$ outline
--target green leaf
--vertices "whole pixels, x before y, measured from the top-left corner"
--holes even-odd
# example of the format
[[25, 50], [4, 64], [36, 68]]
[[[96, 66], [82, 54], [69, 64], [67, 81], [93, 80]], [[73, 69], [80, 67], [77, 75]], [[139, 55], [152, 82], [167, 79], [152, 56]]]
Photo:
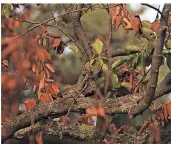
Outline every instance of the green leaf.
[[77, 46], [75, 46], [74, 44], [69, 47], [75, 54], [78, 54], [78, 50]]
[[137, 46], [133, 45], [130, 45], [126, 47], [126, 51], [131, 52], [135, 52], [133, 51], [138, 52], [140, 51], [140, 48]]
[[153, 47], [152, 43], [148, 43], [145, 48], [145, 52], [148, 54], [151, 54], [153, 49]]
[[119, 80], [117, 75], [114, 73], [112, 73], [111, 77], [110, 86], [113, 88], [119, 88], [120, 86]]
[[103, 48], [103, 44], [101, 40], [100, 39], [96, 39], [94, 43], [92, 45], [93, 49], [95, 54], [100, 54], [102, 52]]
[[112, 64], [112, 69], [116, 69], [115, 68], [120, 66], [128, 60], [126, 59], [120, 59], [116, 61]]
[[103, 63], [103, 61], [99, 55], [94, 61], [92, 64], [92, 70], [94, 74], [96, 74], [101, 70]]
[[151, 28], [152, 23], [148, 21], [143, 21], [141, 22], [143, 27]]
[[6, 4], [3, 6], [2, 13], [6, 18], [9, 18], [10, 14], [11, 15], [13, 7], [11, 4]]
[[145, 56], [143, 54], [139, 56], [137, 66], [136, 67], [139, 72], [140, 72], [144, 71], [146, 66], [145, 61]]
[[168, 39], [167, 41], [166, 39], [165, 46], [167, 49], [171, 49], [171, 39]]
[[162, 52], [163, 56], [164, 55], [168, 53], [170, 52], [166, 49], [163, 49]]
[[139, 55], [135, 54], [137, 55], [131, 56], [129, 60], [128, 59], [126, 63], [129, 67], [133, 67], [137, 64]]
[[142, 27], [142, 32], [141, 36], [144, 38], [146, 38], [151, 41], [153, 41], [156, 37], [155, 33], [149, 28], [147, 27]]
[[99, 78], [98, 78], [96, 82], [99, 87], [102, 88], [104, 87], [105, 77], [103, 76]]
[[132, 85], [128, 82], [123, 82], [122, 81], [121, 86], [124, 87], [130, 91], [132, 89]]
[[108, 69], [107, 65], [105, 64], [103, 64], [102, 68], [103, 72], [106, 72]]

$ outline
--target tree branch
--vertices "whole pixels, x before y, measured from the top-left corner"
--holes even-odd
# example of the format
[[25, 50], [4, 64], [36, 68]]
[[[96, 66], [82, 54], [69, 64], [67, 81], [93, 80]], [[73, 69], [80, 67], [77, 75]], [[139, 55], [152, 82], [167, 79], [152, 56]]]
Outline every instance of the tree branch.
[[[84, 109], [88, 108], [92, 108], [98, 106], [100, 101], [96, 99], [90, 97], [82, 98], [78, 98], [75, 103], [75, 101], [74, 96], [79, 92], [75, 90], [75, 86], [67, 89], [64, 89], [64, 91], [60, 93], [59, 97], [63, 97], [64, 98], [59, 98], [55, 100], [51, 103], [43, 104], [39, 104], [36, 106], [29, 112], [22, 114], [15, 119], [9, 121], [5, 123], [4, 122], [1, 129], [2, 135], [2, 142], [6, 141], [8, 138], [12, 137], [14, 133], [20, 129], [21, 129], [30, 125], [31, 123], [31, 116], [34, 116], [35, 121], [39, 121], [41, 118], [45, 118], [53, 116], [58, 117], [59, 117], [66, 114], [71, 106], [72, 102], [74, 104], [71, 109], [72, 112], [80, 112], [80, 108]], [[107, 99], [107, 100], [104, 104], [104, 106], [106, 114], [129, 113], [134, 108], [142, 101], [144, 96], [145, 96], [145, 93], [139, 93], [135, 94], [132, 94], [114, 99]], [[156, 99], [164, 94], [166, 94], [171, 91], [170, 80], [171, 76], [171, 72], [169, 72], [160, 85], [160, 89], [157, 89], [156, 95], [154, 99]], [[92, 87], [88, 87], [85, 91], [89, 91], [90, 94], [91, 93], [92, 93], [93, 84], [91, 83], [88, 85]], [[170, 88], [168, 89], [161, 89], [165, 87], [166, 86]], [[95, 87], [94, 86], [93, 90], [96, 91]], [[84, 94], [88, 93], [89, 92], [85, 92], [82, 94]], [[80, 92], [80, 87], [79, 90]]]
[[[82, 26], [80, 18], [81, 17], [81, 13], [80, 11], [78, 12], [69, 14], [70, 17], [73, 25], [73, 32], [75, 36], [79, 42], [82, 46], [86, 55], [87, 55], [89, 61], [91, 59], [93, 55], [91, 46], [88, 40], [85, 32]], [[73, 5], [70, 4], [65, 4], [64, 7], [66, 11]]]
[[140, 4], [151, 8], [155, 10], [162, 15], [160, 16], [163, 17], [163, 15], [161, 11], [157, 8], [149, 4], [144, 3]]
[[148, 86], [146, 95], [141, 103], [135, 108], [130, 112], [130, 117], [132, 118], [143, 112], [149, 107], [151, 103], [154, 98], [157, 84], [158, 80], [159, 67], [160, 67], [162, 60], [162, 50], [164, 46], [164, 43], [166, 35], [166, 28], [168, 20], [169, 13], [169, 9], [171, 6], [170, 4], [165, 4], [163, 9], [162, 13], [164, 17], [161, 17], [160, 24], [160, 29], [157, 33], [157, 38], [155, 42], [155, 46], [154, 51], [152, 58], [151, 71], [149, 80], [149, 84]]

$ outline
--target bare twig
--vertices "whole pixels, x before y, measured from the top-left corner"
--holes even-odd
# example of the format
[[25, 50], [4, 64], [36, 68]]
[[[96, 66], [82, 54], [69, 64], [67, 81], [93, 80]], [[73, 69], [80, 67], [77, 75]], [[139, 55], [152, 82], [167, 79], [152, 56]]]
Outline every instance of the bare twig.
[[163, 15], [161, 11], [157, 8], [149, 4], [143, 3], [140, 4], [151, 8], [157, 11], [157, 12], [161, 14], [161, 17], [163, 17]]

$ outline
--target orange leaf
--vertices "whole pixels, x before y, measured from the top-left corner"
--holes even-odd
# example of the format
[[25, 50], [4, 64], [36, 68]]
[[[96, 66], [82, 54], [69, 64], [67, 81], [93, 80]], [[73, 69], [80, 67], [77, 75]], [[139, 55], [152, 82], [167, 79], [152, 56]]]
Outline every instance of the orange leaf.
[[97, 109], [95, 108], [92, 109], [88, 108], [86, 109], [86, 113], [92, 116], [97, 116], [98, 114]]
[[152, 137], [151, 142], [152, 144], [154, 141], [155, 139], [155, 142], [159, 142], [161, 140], [160, 133], [160, 128], [153, 123], [150, 123], [149, 126], [151, 132], [150, 136]]
[[42, 37], [38, 34], [35, 39], [35, 41], [37, 41]]
[[43, 132], [42, 131], [40, 132], [36, 135], [36, 140], [37, 144], [43, 144], [42, 136]]
[[160, 21], [158, 20], [156, 20], [152, 23], [151, 28], [152, 30], [157, 33], [159, 29], [160, 25]]
[[105, 115], [104, 108], [103, 107], [99, 107], [97, 108], [91, 108], [93, 109], [88, 108], [86, 109], [86, 113], [92, 116], [98, 116], [96, 115], [104, 117]]
[[171, 114], [171, 101], [166, 104], [167, 106], [167, 111], [170, 116]]
[[116, 26], [115, 24], [116, 31], [122, 23], [121, 24], [122, 17], [120, 16], [116, 16]]
[[103, 107], [98, 107], [98, 115], [104, 117], [105, 116], [105, 112]]
[[57, 85], [53, 84], [51, 85], [53, 92], [52, 96], [53, 96], [55, 99], [58, 93], [59, 93], [59, 89]]
[[133, 28], [131, 22], [127, 19], [129, 18], [123, 18], [123, 22], [127, 25], [123, 28], [126, 30], [132, 30]]
[[45, 32], [47, 31], [47, 26], [42, 25], [41, 28], [42, 31]]
[[58, 47], [61, 43], [61, 38], [57, 38], [55, 39], [54, 39], [53, 43], [53, 47]]
[[148, 121], [144, 121], [144, 122], [140, 130], [139, 129], [139, 134], [141, 134], [148, 125], [150, 123]]
[[53, 101], [53, 99], [50, 94], [42, 93], [38, 96], [38, 97], [42, 104], [43, 103], [48, 103]]
[[40, 80], [39, 87], [39, 91], [45, 87], [45, 75], [43, 75]]
[[53, 68], [49, 63], [45, 63], [45, 65], [50, 71], [54, 73], [55, 72]]
[[30, 99], [26, 99], [26, 101], [24, 103], [26, 110], [26, 111], [30, 111], [35, 105], [36, 107], [36, 100], [32, 98]]
[[131, 20], [131, 24], [134, 31], [137, 32], [138, 32], [141, 26], [141, 24], [140, 17], [138, 16], [134, 16]]

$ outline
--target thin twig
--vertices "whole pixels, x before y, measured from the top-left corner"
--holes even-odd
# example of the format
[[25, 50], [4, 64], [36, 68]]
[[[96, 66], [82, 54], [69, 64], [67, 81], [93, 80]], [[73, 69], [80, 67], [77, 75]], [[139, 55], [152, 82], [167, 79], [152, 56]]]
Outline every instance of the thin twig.
[[163, 17], [163, 15], [161, 11], [157, 8], [149, 4], [143, 3], [140, 4], [151, 8], [157, 11], [157, 12], [161, 14], [161, 17]]
[[[26, 34], [36, 28], [49, 22], [55, 19], [56, 19], [56, 17], [52, 17], [50, 18], [49, 19], [44, 21], [45, 22], [38, 23], [29, 21], [16, 19], [17, 20], [25, 22], [28, 22], [34, 24], [38, 24], [30, 28], [26, 31], [16, 36], [9, 39], [7, 40], [9, 41], [22, 36]], [[57, 17], [61, 17], [67, 14], [78, 12], [87, 10], [89, 8], [81, 8], [81, 9], [70, 11], [66, 11], [68, 12], [58, 15]]]
[[139, 82], [131, 92], [133, 92], [142, 82], [144, 80], [151, 69], [151, 66], [150, 68], [143, 76]]

